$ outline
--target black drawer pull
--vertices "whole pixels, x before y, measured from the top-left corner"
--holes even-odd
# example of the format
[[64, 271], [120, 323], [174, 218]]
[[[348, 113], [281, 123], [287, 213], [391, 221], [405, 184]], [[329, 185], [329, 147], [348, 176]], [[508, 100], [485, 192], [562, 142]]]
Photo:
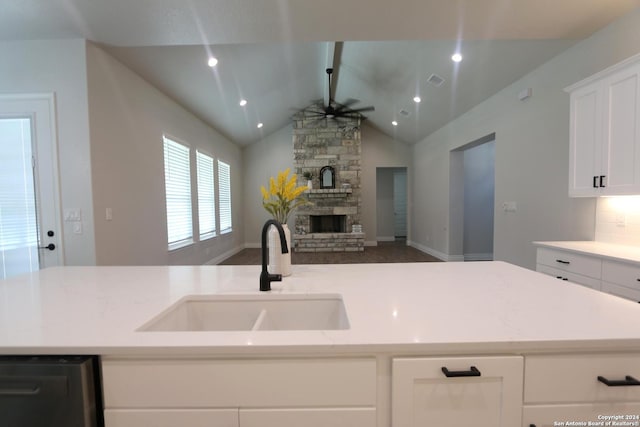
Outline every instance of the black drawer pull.
[[605, 187], [604, 182], [604, 180], [605, 176], [603, 175], [602, 174], [599, 178], [599, 187], [603, 188]]
[[565, 261], [560, 259], [556, 259], [556, 262], [567, 265], [571, 264], [570, 263], [570, 261]]
[[640, 386], [640, 381], [631, 376], [627, 375], [624, 380], [609, 380], [601, 375], [597, 377], [598, 381], [601, 382], [610, 387], [617, 386]]
[[598, 177], [596, 176], [594, 176], [593, 179], [593, 186], [594, 188], [598, 188], [597, 181]]
[[442, 367], [441, 369], [445, 376], [449, 378], [454, 377], [470, 377], [481, 376], [481, 373], [475, 366], [471, 366], [469, 371], [449, 371], [446, 367]]

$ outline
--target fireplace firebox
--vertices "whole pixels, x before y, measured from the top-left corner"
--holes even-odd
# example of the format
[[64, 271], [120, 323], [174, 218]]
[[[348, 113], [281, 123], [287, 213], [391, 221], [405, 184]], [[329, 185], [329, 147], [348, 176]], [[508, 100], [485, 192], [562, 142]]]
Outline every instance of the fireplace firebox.
[[346, 215], [310, 215], [310, 223], [311, 233], [346, 233]]

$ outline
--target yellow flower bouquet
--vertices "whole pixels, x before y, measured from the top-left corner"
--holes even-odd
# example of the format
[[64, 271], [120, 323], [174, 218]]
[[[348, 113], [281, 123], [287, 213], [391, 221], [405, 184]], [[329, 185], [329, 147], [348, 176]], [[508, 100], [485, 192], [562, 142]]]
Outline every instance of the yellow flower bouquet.
[[291, 212], [299, 206], [309, 204], [308, 200], [301, 197], [302, 193], [309, 188], [306, 186], [296, 186], [297, 179], [297, 175], [293, 173], [289, 179], [290, 168], [288, 168], [284, 171], [280, 171], [276, 178], [271, 177], [269, 183], [269, 191], [262, 185], [261, 190], [263, 198], [263, 206], [273, 217], [277, 221], [282, 224], [286, 223]]

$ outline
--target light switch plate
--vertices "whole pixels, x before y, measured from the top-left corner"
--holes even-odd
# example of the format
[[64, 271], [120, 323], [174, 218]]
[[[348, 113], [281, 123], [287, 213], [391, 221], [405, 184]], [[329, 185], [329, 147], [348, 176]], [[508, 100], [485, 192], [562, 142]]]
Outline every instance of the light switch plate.
[[64, 212], [64, 221], [69, 222], [77, 221], [81, 221], [81, 209], [77, 208], [72, 208], [74, 209], [65, 209]]

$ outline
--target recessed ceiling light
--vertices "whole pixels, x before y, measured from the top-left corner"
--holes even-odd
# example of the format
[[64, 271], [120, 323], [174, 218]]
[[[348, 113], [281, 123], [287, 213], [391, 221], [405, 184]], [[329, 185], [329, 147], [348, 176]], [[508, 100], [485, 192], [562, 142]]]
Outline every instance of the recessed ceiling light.
[[263, 127], [263, 123], [258, 123], [257, 126], [258, 130], [259, 129]]
[[243, 99], [241, 99], [239, 103], [240, 106], [243, 106], [247, 105], [247, 100]]
[[217, 58], [213, 57], [210, 57], [208, 61], [208, 66], [210, 67], [214, 67], [216, 66], [218, 62]]
[[419, 96], [415, 96], [413, 99], [413, 100], [415, 103], [419, 103], [421, 102], [421, 98]]
[[398, 124], [398, 122], [394, 120], [393, 122], [392, 120], [392, 125], [395, 126], [399, 125]]
[[458, 63], [462, 61], [462, 55], [459, 53], [455, 53], [451, 58], [454, 62]]

